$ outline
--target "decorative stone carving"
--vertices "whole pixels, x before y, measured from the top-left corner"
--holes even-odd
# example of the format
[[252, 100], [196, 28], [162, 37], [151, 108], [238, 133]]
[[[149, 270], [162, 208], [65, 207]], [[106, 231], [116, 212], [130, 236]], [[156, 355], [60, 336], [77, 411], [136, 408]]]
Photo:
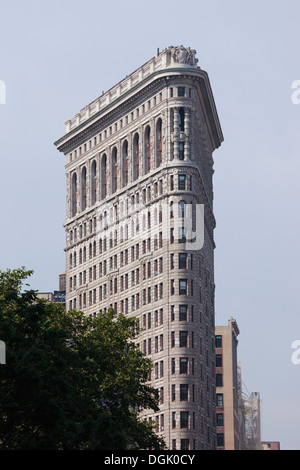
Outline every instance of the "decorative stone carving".
[[175, 46], [177, 47], [170, 46], [169, 50], [171, 54], [172, 61], [181, 64], [196, 66], [199, 60], [195, 58], [196, 52], [194, 49], [189, 48], [185, 48], [185, 47], [181, 45], [182, 46]]

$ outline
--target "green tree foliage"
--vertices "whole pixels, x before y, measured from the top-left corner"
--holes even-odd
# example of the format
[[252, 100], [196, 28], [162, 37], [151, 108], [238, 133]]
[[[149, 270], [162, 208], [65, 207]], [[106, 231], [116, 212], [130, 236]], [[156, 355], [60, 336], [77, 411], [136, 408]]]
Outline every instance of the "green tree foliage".
[[158, 410], [158, 392], [147, 384], [148, 375], [152, 367], [151, 361], [144, 357], [133, 341], [138, 332], [136, 320], [115, 314], [112, 310], [93, 318], [76, 311], [66, 312], [62, 305], [38, 299], [35, 292], [31, 290], [21, 293], [22, 282], [33, 273], [24, 268], [0, 272], [0, 339], [6, 343], [6, 365], [0, 365], [0, 449], [29, 449], [80, 450], [160, 449], [164, 447], [164, 441], [155, 434], [153, 426], [140, 418], [138, 411], [145, 409]]

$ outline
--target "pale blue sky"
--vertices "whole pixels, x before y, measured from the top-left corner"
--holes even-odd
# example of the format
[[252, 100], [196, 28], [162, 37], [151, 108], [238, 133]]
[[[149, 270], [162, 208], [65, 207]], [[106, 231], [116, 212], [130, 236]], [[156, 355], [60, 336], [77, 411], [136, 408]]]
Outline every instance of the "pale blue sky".
[[299, 50], [300, 37], [299, 28], [300, 5], [297, 0], [283, 2], [248, 0], [168, 0], [103, 2], [94, 0], [13, 1], [1, 3], [0, 56], [0, 79], [6, 82], [6, 105], [0, 105], [0, 148], [2, 175], [0, 190], [3, 212], [2, 220], [0, 269], [24, 266], [36, 270], [30, 285], [40, 291], [58, 290], [58, 274], [64, 270], [64, 249], [65, 190], [64, 157], [55, 149], [53, 142], [65, 133], [64, 122], [75, 115], [83, 107], [156, 54], [157, 48], [183, 44], [196, 49], [200, 67], [208, 71], [224, 136], [224, 144], [215, 153], [214, 200], [217, 225], [215, 233], [216, 317], [217, 324], [226, 324], [230, 315], [236, 319], [240, 328], [238, 353], [242, 364], [243, 380], [248, 390], [260, 392], [262, 400], [262, 436], [264, 440], [279, 440], [283, 449], [300, 449], [300, 416], [299, 405], [300, 365], [292, 364], [292, 341], [300, 339], [299, 290], [299, 235], [300, 105], [292, 104], [292, 82], [300, 79]]

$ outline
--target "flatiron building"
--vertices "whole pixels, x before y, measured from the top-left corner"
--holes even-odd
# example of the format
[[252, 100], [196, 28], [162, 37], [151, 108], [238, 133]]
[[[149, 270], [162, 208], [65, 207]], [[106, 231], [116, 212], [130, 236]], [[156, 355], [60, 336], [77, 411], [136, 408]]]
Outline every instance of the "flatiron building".
[[77, 309], [93, 316], [111, 307], [116, 311], [138, 318], [141, 331], [137, 340], [140, 349], [153, 360], [154, 367], [149, 380], [160, 392], [160, 409], [158, 413], [144, 412], [145, 419], [154, 419], [158, 433], [164, 436], [168, 449], [216, 449], [216, 405], [214, 324], [214, 234], [215, 220], [213, 210], [213, 153], [221, 144], [223, 137], [208, 76], [199, 66], [195, 50], [181, 46], [171, 47], [165, 49], [85, 107], [66, 123], [66, 133], [55, 142], [57, 149], [65, 155], [66, 187], [66, 309]]

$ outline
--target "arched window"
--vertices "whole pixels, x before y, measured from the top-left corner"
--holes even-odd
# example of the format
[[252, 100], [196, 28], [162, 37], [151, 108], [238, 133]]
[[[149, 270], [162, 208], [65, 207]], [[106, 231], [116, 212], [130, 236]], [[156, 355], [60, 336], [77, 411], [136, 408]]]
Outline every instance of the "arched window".
[[139, 135], [136, 133], [134, 137], [133, 144], [133, 166], [132, 164], [133, 172], [133, 180], [135, 180], [139, 178], [139, 158], [140, 160], [139, 151]]
[[158, 168], [162, 162], [162, 120], [160, 119], [158, 119], [156, 127], [156, 165]]
[[128, 183], [128, 144], [127, 140], [126, 140], [123, 145], [122, 152], [122, 185], [123, 187], [127, 185]]
[[112, 153], [112, 193], [114, 193], [117, 189], [118, 170], [117, 165], [117, 149], [118, 148], [114, 147]]
[[75, 172], [72, 177], [71, 194], [71, 215], [73, 218], [76, 214], [77, 210], [77, 175]]
[[145, 142], [144, 159], [144, 163], [145, 169], [144, 173], [146, 174], [147, 173], [151, 170], [151, 150], [150, 139], [151, 133], [150, 128], [148, 125], [145, 132]]
[[86, 204], [87, 190], [86, 171], [86, 167], [83, 167], [81, 174], [81, 209], [82, 211], [86, 209]]
[[102, 157], [101, 164], [101, 199], [104, 199], [107, 195], [107, 158], [105, 153]]
[[91, 205], [93, 205], [96, 203], [97, 199], [97, 182], [96, 175], [97, 165], [95, 160], [94, 160], [91, 167]]

